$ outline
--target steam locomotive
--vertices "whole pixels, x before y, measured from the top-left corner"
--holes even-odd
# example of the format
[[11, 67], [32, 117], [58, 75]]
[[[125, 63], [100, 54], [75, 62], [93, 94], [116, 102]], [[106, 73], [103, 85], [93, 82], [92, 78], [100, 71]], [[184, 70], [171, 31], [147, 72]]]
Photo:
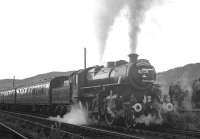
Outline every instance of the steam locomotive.
[[41, 81], [35, 84], [28, 85], [1, 91], [0, 94], [0, 104], [2, 108], [11, 109], [23, 109], [27, 111], [35, 111], [44, 112], [52, 114], [63, 114], [67, 112], [72, 105], [81, 102], [88, 111], [91, 118], [97, 121], [104, 120], [110, 127], [119, 119], [123, 119], [125, 125], [129, 127], [134, 124], [135, 119], [143, 115], [151, 113], [153, 115], [157, 115], [157, 108], [155, 104], [160, 102], [158, 90], [155, 84], [156, 76], [155, 70], [148, 60], [144, 59], [138, 59], [138, 54], [129, 54], [129, 62], [122, 60], [115, 62], [108, 62], [107, 66], [96, 66], [78, 70], [71, 73], [69, 75], [56, 77], [51, 79]]

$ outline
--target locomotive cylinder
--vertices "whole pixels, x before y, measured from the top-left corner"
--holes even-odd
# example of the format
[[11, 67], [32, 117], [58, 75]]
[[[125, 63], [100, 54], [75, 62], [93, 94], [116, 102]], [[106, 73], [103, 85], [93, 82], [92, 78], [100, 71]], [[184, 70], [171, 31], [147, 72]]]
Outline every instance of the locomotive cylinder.
[[129, 57], [129, 62], [132, 63], [136, 63], [138, 58], [138, 54], [134, 53], [132, 53], [128, 55]]

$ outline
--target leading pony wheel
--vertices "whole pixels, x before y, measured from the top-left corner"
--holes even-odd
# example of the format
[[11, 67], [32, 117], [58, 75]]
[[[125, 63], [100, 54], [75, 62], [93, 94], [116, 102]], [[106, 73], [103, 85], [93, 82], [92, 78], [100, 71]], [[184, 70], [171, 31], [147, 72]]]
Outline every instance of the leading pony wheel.
[[105, 121], [108, 126], [112, 126], [114, 123], [116, 119], [116, 111], [115, 113], [116, 109], [116, 104], [115, 99], [110, 99], [106, 101], [105, 108]]
[[129, 128], [133, 126], [134, 124], [134, 117], [135, 119], [133, 111], [129, 110], [125, 110], [124, 119], [124, 123], [127, 129], [128, 128]]
[[108, 112], [106, 112], [105, 115], [105, 121], [108, 126], [112, 126], [114, 123], [116, 118], [115, 115], [111, 114]]

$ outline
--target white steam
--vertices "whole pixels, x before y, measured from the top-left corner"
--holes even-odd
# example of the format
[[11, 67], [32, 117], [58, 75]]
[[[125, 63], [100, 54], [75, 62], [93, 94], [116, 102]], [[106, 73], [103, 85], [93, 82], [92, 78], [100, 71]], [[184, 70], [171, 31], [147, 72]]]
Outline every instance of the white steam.
[[[115, 19], [115, 21], [110, 29], [106, 43], [105, 47], [105, 51], [103, 57], [103, 62], [110, 61], [116, 61], [116, 59], [125, 59], [127, 58], [127, 54], [131, 52], [127, 46], [129, 46], [130, 39], [129, 41], [129, 35], [130, 25], [128, 21], [128, 17], [129, 11], [128, 6], [124, 6], [120, 11], [118, 15]], [[117, 47], [119, 46], [123, 46], [123, 50], [122, 47]], [[112, 57], [109, 56], [113, 55], [112, 56]], [[114, 49], [114, 53], [113, 51]], [[125, 46], [127, 47], [124, 47]]]
[[72, 124], [77, 125], [84, 125], [88, 124], [88, 111], [83, 107], [81, 103], [77, 104], [76, 104], [71, 107], [71, 111], [63, 116], [64, 117], [60, 117], [59, 115], [56, 117], [49, 117], [50, 120], [52, 120], [60, 122]]
[[151, 124], [162, 124], [163, 120], [161, 116], [158, 117], [154, 115], [150, 114], [146, 115], [142, 115], [139, 117], [135, 119], [136, 124], [137, 123], [141, 123], [139, 124], [143, 123], [147, 126], [149, 126]]
[[191, 84], [188, 77], [189, 75], [188, 71], [187, 73], [186, 71], [183, 76], [182, 74], [183, 77], [181, 81], [180, 82], [181, 89], [183, 90], [185, 94], [182, 95], [184, 95], [184, 99], [182, 103], [183, 107], [187, 110], [192, 110], [192, 99], [191, 101], [192, 95], [192, 89]]
[[97, 4], [99, 5], [98, 10], [98, 14], [96, 18], [96, 35], [99, 42], [100, 54], [101, 58], [102, 58], [105, 49], [106, 43], [110, 29], [114, 22], [116, 17], [119, 13], [122, 8], [127, 5], [129, 9], [129, 14], [128, 18], [130, 25], [130, 30], [129, 34], [130, 42], [130, 48], [131, 52], [135, 52], [136, 50], [138, 33], [140, 32], [140, 25], [142, 22], [144, 18], [145, 12], [150, 8], [152, 4], [155, 0], [102, 0]]

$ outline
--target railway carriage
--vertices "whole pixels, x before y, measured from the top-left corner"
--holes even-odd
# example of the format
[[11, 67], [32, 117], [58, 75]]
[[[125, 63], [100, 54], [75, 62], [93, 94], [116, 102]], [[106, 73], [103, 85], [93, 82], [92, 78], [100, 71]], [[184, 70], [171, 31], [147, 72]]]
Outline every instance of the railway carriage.
[[39, 104], [37, 105], [47, 104], [49, 100], [48, 99], [48, 93], [49, 87], [49, 83], [41, 83], [43, 84], [39, 83], [41, 84], [37, 84], [25, 87], [17, 88], [16, 91], [17, 95], [16, 96], [16, 103], [19, 104]]

